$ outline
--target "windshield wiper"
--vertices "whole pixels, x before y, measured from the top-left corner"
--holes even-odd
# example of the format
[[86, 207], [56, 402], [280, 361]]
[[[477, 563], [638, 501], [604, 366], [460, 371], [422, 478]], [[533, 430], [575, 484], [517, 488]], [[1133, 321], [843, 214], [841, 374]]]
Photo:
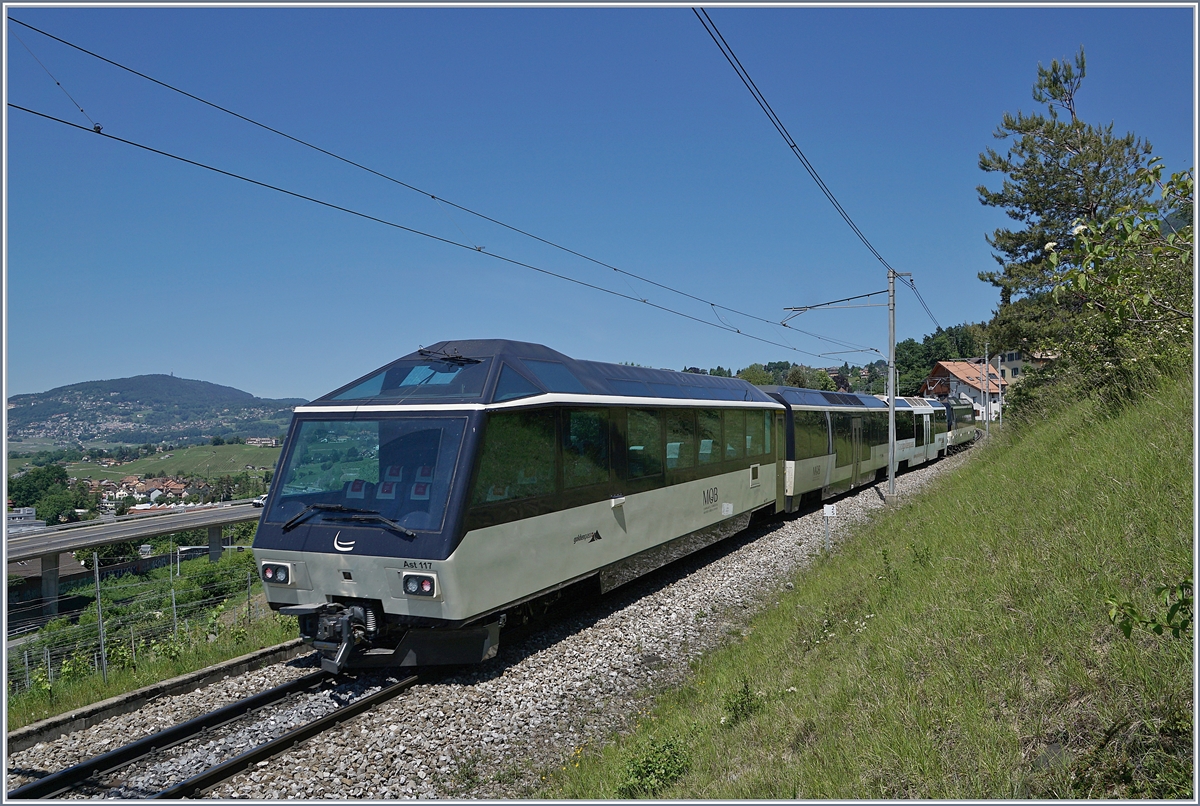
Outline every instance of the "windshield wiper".
[[339, 521], [366, 522], [377, 522], [381, 523], [405, 537], [409, 539], [415, 539], [418, 535], [414, 532], [404, 527], [392, 520], [376, 512], [368, 510], [357, 510], [360, 514], [355, 514], [330, 518], [330, 520]]
[[370, 510], [351, 508], [338, 504], [315, 503], [307, 506], [282, 525], [282, 532], [286, 533], [296, 526], [310, 514], [317, 511], [328, 511], [358, 513], [371, 513]]

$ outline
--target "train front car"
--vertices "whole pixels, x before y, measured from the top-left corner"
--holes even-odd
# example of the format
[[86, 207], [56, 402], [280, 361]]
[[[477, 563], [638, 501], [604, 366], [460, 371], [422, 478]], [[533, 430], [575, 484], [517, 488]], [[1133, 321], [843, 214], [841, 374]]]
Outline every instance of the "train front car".
[[270, 606], [299, 619], [301, 636], [321, 652], [323, 667], [334, 672], [365, 667], [476, 663], [496, 654], [502, 622], [521, 606], [593, 576], [604, 591], [746, 527], [752, 511], [774, 506], [779, 443], [774, 418], [781, 407], [745, 381], [575, 360], [540, 345], [506, 341], [443, 342], [405, 357], [296, 411], [253, 547]]

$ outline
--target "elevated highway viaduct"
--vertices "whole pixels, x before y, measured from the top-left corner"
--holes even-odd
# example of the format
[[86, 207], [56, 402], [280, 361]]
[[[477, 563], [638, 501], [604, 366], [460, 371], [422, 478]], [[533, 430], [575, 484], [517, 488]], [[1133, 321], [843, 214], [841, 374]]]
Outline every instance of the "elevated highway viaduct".
[[190, 530], [207, 529], [209, 558], [213, 562], [219, 560], [223, 549], [221, 540], [223, 527], [235, 523], [258, 520], [262, 510], [251, 505], [249, 500], [225, 503], [209, 508], [149, 515], [124, 516], [113, 520], [87, 522], [43, 529], [33, 532], [6, 537], [6, 562], [41, 558], [41, 594], [45, 607], [45, 615], [56, 615], [58, 611], [59, 581], [59, 558], [62, 553], [78, 551], [118, 542], [139, 541]]

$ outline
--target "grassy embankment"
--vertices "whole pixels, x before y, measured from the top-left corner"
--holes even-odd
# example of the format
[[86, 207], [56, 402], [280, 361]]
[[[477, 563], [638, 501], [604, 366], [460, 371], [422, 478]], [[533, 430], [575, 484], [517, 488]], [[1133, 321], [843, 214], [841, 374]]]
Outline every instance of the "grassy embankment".
[[66, 467], [69, 477], [118, 480], [130, 475], [181, 476], [213, 478], [224, 475], [233, 475], [244, 471], [261, 477], [263, 470], [245, 471], [246, 466], [274, 468], [280, 453], [281, 448], [275, 448], [241, 445], [225, 445], [213, 446], [203, 445], [150, 456], [122, 465], [105, 468], [93, 462], [70, 462]]
[[873, 520], [833, 555], [796, 577], [796, 589], [780, 596], [780, 605], [754, 619], [749, 635], [698, 663], [689, 684], [661, 696], [632, 733], [599, 751], [580, 748], [566, 767], [549, 775], [539, 795], [548, 797], [781, 798], [927, 798], [1192, 797], [1193, 632], [1180, 639], [1136, 628], [1128, 639], [1109, 622], [1107, 599], [1132, 600], [1146, 613], [1166, 610], [1154, 589], [1191, 578], [1193, 562], [1192, 385], [1186, 381], [1114, 419], [1104, 419], [1082, 404], [1020, 434], [993, 438], [963, 469]]

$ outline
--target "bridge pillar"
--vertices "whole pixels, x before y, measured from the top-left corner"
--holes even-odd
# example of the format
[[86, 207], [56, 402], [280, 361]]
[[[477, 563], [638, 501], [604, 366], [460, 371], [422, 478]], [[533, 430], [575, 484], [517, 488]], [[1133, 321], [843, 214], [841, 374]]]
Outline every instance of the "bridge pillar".
[[208, 526], [208, 535], [209, 561], [214, 563], [220, 560], [223, 552], [222, 545], [222, 532], [223, 530], [221, 526]]
[[58, 603], [59, 591], [59, 554], [58, 552], [41, 557], [41, 595], [43, 602], [43, 615], [48, 617], [57, 615], [59, 611]]

